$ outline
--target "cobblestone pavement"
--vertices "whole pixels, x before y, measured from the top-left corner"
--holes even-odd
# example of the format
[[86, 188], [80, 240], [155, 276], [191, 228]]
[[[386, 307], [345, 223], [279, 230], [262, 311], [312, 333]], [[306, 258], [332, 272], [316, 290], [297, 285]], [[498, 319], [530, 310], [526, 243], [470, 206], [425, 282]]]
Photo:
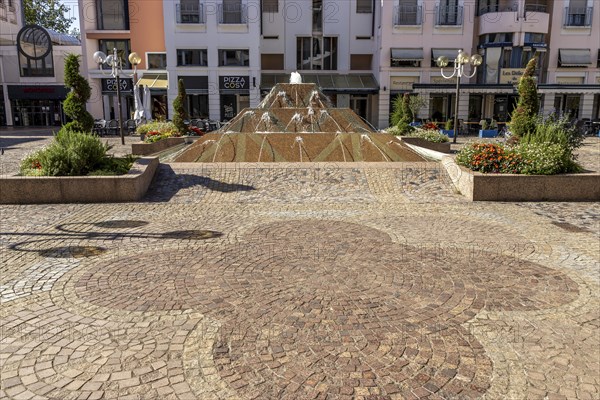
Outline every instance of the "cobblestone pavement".
[[452, 190], [436, 163], [406, 164], [227, 165], [163, 164], [145, 199], [140, 203], [116, 204], [0, 206], [0, 398], [21, 399], [417, 399], [600, 399], [599, 203], [468, 203]]

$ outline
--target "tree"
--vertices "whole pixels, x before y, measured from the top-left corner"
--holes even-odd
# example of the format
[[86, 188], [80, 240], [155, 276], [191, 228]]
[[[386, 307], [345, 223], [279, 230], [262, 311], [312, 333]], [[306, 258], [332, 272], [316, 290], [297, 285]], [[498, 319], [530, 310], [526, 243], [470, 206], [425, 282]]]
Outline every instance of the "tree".
[[23, 5], [25, 20], [26, 24], [36, 24], [48, 29], [67, 34], [73, 22], [76, 18], [72, 17], [68, 18], [64, 16], [70, 11], [69, 7], [61, 3], [57, 0], [23, 0]]
[[511, 131], [516, 137], [521, 137], [528, 133], [535, 131], [536, 125], [536, 119], [539, 109], [539, 101], [537, 91], [537, 86], [535, 78], [536, 64], [536, 58], [529, 60], [523, 75], [520, 79], [518, 87], [519, 99], [516, 107], [511, 114], [511, 119], [509, 125]]
[[92, 116], [86, 109], [86, 103], [89, 99], [91, 95], [91, 89], [87, 80], [79, 73], [80, 67], [80, 56], [75, 54], [69, 54], [65, 59], [65, 86], [71, 88], [70, 92], [63, 103], [63, 108], [66, 115], [72, 119], [72, 122], [67, 123], [64, 127], [67, 130], [72, 130], [84, 132], [91, 132], [93, 126], [94, 120]]
[[412, 117], [412, 121], [416, 121], [416, 119], [420, 110], [425, 106], [426, 102], [424, 98], [419, 95], [409, 96], [408, 107], [410, 110]]
[[393, 111], [391, 115], [391, 122], [392, 126], [397, 126], [400, 122], [404, 116], [403, 109], [403, 96], [399, 95], [395, 97], [393, 104]]
[[189, 126], [185, 123], [188, 118], [185, 108], [186, 92], [183, 80], [179, 78], [178, 85], [178, 94], [173, 103], [174, 114], [173, 118], [173, 122], [177, 129], [181, 134], [186, 134]]

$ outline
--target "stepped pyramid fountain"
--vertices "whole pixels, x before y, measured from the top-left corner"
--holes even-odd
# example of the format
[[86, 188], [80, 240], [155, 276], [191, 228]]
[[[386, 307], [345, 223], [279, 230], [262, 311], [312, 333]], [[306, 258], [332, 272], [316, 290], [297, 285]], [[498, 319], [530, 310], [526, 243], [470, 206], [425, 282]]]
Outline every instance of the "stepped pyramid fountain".
[[376, 132], [373, 128], [352, 110], [348, 108], [334, 108], [327, 97], [314, 84], [290, 83], [275, 85], [257, 108], [243, 110], [219, 131], [203, 136], [177, 158], [176, 162], [339, 162], [362, 161], [422, 161], [424, 160], [390, 135]]

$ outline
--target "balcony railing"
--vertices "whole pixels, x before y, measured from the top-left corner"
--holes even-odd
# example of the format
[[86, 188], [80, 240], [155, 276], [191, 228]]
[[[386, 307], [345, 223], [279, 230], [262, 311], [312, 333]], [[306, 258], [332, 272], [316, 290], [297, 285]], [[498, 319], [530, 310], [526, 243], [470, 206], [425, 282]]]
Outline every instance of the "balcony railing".
[[499, 4], [484, 6], [479, 9], [479, 14], [480, 16], [488, 13], [507, 12], [517, 12], [518, 10], [518, 3], [510, 3], [508, 4]]
[[436, 6], [436, 18], [435, 25], [440, 26], [461, 26], [463, 22], [463, 6]]
[[394, 13], [393, 22], [394, 26], [416, 26], [421, 25], [422, 21], [422, 6], [396, 6], [394, 9]]
[[593, 7], [581, 8], [575, 8], [565, 7], [564, 21], [563, 25], [566, 27], [590, 27], [592, 24], [592, 19]]
[[235, 5], [225, 4], [222, 3], [218, 5], [218, 24], [247, 24], [248, 20], [247, 15], [247, 6], [244, 4], [233, 4]]
[[528, 12], [535, 12], [548, 13], [548, 7], [546, 3], [528, 2], [525, 5], [525, 11]]
[[177, 3], [176, 6], [176, 22], [179, 24], [204, 24], [205, 20], [203, 4], [195, 3]]

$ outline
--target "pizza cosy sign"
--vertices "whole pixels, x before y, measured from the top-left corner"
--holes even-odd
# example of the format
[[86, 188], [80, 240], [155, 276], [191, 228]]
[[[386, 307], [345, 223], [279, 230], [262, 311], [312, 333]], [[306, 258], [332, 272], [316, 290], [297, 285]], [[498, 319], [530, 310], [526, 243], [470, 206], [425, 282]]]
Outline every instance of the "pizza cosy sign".
[[222, 90], [248, 91], [250, 87], [249, 82], [249, 76], [219, 76], [219, 88]]

